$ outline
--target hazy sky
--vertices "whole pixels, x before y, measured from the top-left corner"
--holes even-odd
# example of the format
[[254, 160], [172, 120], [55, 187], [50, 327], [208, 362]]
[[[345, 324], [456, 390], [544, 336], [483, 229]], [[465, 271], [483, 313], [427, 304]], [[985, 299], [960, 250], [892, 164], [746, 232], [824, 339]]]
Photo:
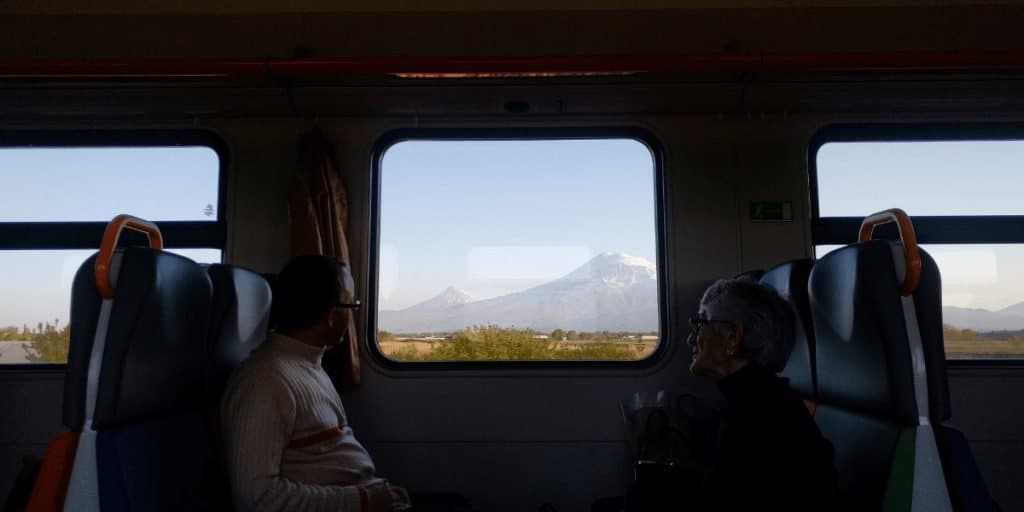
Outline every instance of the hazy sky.
[[[381, 272], [381, 308], [400, 308], [428, 298], [453, 285], [480, 299], [519, 290], [560, 277], [602, 252], [623, 252], [655, 261], [654, 188], [651, 155], [645, 146], [633, 140], [590, 141], [413, 141], [396, 144], [384, 155], [382, 167]], [[103, 221], [126, 211], [155, 220], [209, 220], [206, 205], [217, 207], [218, 156], [206, 147], [174, 148], [0, 149], [0, 221], [86, 220]], [[1024, 180], [1024, 142], [889, 143], [835, 143], [824, 146], [818, 156], [822, 215], [860, 215], [898, 205], [913, 215], [950, 214], [1024, 214], [1020, 183]], [[69, 286], [76, 269], [91, 251], [0, 251], [0, 326], [67, 318]], [[1024, 299], [1024, 245], [926, 246], [941, 265], [945, 304], [996, 310]], [[180, 251], [200, 261], [218, 261], [219, 251]]]

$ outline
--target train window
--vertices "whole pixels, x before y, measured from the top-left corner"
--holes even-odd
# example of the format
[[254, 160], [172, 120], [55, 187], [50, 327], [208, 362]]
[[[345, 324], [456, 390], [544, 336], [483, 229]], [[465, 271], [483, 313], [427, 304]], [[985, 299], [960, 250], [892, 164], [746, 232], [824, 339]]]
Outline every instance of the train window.
[[377, 163], [378, 239], [376, 302], [377, 348], [389, 360], [405, 362], [444, 361], [638, 361], [650, 357], [659, 346], [660, 318], [657, 211], [657, 158], [646, 142], [627, 136], [580, 136], [470, 137], [416, 132], [382, 146]]
[[1019, 229], [1024, 208], [1016, 192], [1024, 178], [1024, 133], [1008, 127], [985, 127], [979, 130], [955, 126], [847, 127], [825, 130], [812, 147], [811, 162], [814, 206], [813, 237], [819, 257], [842, 243], [853, 242], [861, 216], [896, 206], [906, 210], [913, 219], [920, 244], [935, 258], [942, 275], [943, 320], [947, 358], [951, 360], [1018, 360], [1024, 357], [1024, 233]]
[[[227, 231], [221, 209], [223, 193], [222, 180], [224, 165], [219, 140], [202, 131], [145, 132], [0, 132], [0, 188], [8, 193], [0, 205], [0, 301], [5, 305], [0, 314], [0, 366], [40, 363], [59, 364], [66, 363], [71, 282], [80, 264], [96, 250], [107, 222], [117, 214], [128, 213], [156, 221], [164, 233], [166, 249], [204, 263], [220, 262]], [[125, 240], [131, 244], [132, 235], [126, 235]]]

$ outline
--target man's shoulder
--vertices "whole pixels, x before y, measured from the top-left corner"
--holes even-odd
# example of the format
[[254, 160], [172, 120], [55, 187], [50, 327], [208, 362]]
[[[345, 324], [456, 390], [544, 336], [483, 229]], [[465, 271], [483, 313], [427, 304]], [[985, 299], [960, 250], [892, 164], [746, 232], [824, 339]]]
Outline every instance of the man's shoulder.
[[286, 364], [279, 358], [260, 350], [256, 350], [234, 370], [228, 380], [225, 390], [225, 395], [239, 389], [250, 391], [254, 388], [265, 389], [270, 392], [276, 391], [281, 392], [286, 392], [290, 389], [289, 380], [287, 376]]

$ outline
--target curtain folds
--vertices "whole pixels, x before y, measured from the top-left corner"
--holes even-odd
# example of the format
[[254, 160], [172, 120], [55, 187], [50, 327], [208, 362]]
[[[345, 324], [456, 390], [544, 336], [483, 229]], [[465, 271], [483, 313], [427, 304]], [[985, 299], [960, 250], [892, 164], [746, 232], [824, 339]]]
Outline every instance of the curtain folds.
[[[351, 268], [346, 233], [348, 217], [348, 206], [345, 189], [339, 174], [334, 151], [327, 134], [317, 127], [302, 136], [299, 143], [299, 160], [297, 170], [292, 180], [289, 195], [290, 225], [291, 231], [290, 253], [292, 257], [308, 254], [320, 254], [337, 256]], [[339, 346], [328, 351], [324, 359], [324, 364], [340, 390], [347, 391], [357, 388], [360, 382], [359, 342], [353, 314], [344, 342]]]

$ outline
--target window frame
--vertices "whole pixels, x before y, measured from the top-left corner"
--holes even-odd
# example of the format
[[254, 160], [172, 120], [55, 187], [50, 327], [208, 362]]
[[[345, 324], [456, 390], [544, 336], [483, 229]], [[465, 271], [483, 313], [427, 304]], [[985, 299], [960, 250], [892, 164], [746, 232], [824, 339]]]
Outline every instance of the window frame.
[[[860, 142], [1024, 141], [1024, 124], [1007, 122], [971, 122], [945, 123], [865, 123], [828, 125], [818, 130], [812, 137], [808, 146], [807, 158], [810, 204], [811, 250], [820, 245], [847, 245], [856, 242], [863, 217], [820, 217], [817, 156], [821, 147], [829, 143]], [[1024, 215], [953, 215], [949, 216], [913, 216], [912, 220], [918, 244], [974, 245], [993, 244], [1024, 244]], [[1024, 354], [1015, 358], [961, 359], [945, 358], [948, 365], [958, 367], [999, 366], [1019, 366], [1024, 364]], [[883, 226], [877, 230], [882, 236], [896, 238], [896, 233], [892, 226]]]
[[[662, 143], [652, 132], [640, 127], [628, 126], [592, 127], [588, 127], [458, 128], [400, 128], [387, 131], [376, 140], [371, 150], [371, 194], [368, 268], [369, 272], [366, 303], [366, 343], [371, 360], [382, 368], [404, 372], [435, 371], [487, 371], [547, 369], [581, 371], [590, 370], [636, 371], [649, 369], [665, 361], [671, 342], [668, 294], [668, 284], [665, 219], [664, 154]], [[512, 141], [523, 140], [569, 140], [573, 139], [632, 139], [644, 145], [651, 153], [653, 169], [655, 236], [659, 314], [659, 342], [653, 353], [641, 360], [626, 361], [560, 360], [538, 361], [400, 361], [389, 358], [381, 351], [377, 337], [381, 209], [381, 166], [383, 157], [389, 148], [399, 143], [412, 140]]]
[[[198, 146], [207, 147], [216, 153], [218, 158], [217, 218], [207, 221], [155, 221], [164, 236], [165, 249], [217, 249], [223, 252], [227, 246], [227, 177], [229, 165], [228, 147], [224, 140], [211, 131], [195, 129], [156, 129], [138, 130], [112, 129], [108, 130], [0, 130], [0, 148], [46, 148], [155, 147]], [[84, 221], [6, 222], [0, 221], [0, 252], [16, 250], [55, 250], [98, 249], [108, 221]], [[64, 371], [67, 363], [15, 363], [0, 365], [0, 372], [37, 371]]]

